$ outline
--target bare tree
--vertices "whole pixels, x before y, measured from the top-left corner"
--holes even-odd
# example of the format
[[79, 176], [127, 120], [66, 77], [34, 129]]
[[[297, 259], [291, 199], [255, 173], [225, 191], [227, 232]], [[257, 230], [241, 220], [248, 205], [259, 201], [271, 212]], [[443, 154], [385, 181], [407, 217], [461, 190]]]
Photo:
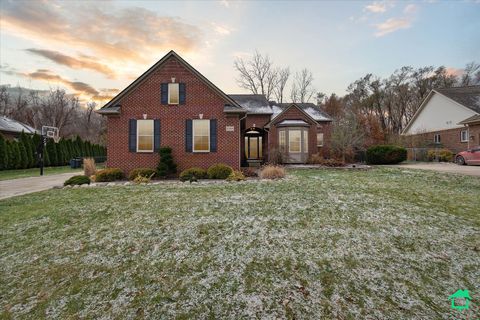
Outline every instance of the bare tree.
[[65, 91], [57, 88], [56, 90], [51, 90], [45, 98], [40, 100], [38, 112], [39, 120], [42, 125], [46, 125], [58, 127], [60, 132], [62, 133], [67, 125], [70, 125], [76, 108], [79, 108], [79, 102], [77, 97], [68, 97], [65, 92]]
[[262, 55], [256, 50], [253, 57], [247, 61], [242, 58], [237, 58], [234, 62], [234, 68], [239, 72], [239, 76], [237, 79], [238, 84], [243, 88], [248, 90], [254, 94], [264, 94], [269, 101], [277, 84], [277, 73], [278, 71], [274, 66], [268, 55]]
[[278, 74], [277, 84], [275, 88], [274, 89], [274, 94], [276, 99], [279, 103], [283, 103], [284, 96], [284, 92], [289, 78], [290, 76], [290, 71], [289, 67], [284, 67], [286, 68], [279, 68], [277, 72]]
[[460, 81], [460, 86], [468, 86], [473, 85], [480, 84], [480, 64], [478, 64], [474, 62], [469, 62], [466, 66], [462, 75], [459, 81]]
[[313, 75], [311, 71], [304, 67], [300, 72], [296, 72], [294, 78], [294, 83], [293, 83], [290, 96], [293, 102], [299, 102], [303, 103], [305, 102], [309, 102], [315, 93], [315, 91], [313, 88]]
[[4, 86], [0, 86], [0, 112], [3, 116], [7, 116], [8, 114], [8, 110], [10, 103], [10, 95], [8, 91], [7, 90], [7, 86], [3, 85]]
[[332, 151], [341, 157], [344, 162], [348, 156], [353, 156], [355, 150], [363, 147], [363, 143], [365, 138], [365, 131], [358, 120], [356, 116], [353, 112], [349, 112], [346, 116], [336, 119], [333, 124], [331, 140]]

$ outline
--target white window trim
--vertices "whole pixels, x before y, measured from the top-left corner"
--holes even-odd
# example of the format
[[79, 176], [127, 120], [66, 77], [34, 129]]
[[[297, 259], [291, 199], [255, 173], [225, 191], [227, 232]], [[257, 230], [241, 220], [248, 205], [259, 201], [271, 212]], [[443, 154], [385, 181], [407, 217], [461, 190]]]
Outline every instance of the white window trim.
[[302, 149], [304, 149], [305, 150], [300, 150], [304, 153], [308, 153], [308, 141], [309, 143], [308, 134], [308, 130], [302, 130]]
[[[178, 105], [180, 102], [180, 96], [179, 87], [179, 83], [168, 83], [167, 89], [168, 93], [167, 92], [168, 96], [168, 104], [171, 105]], [[170, 86], [172, 85], [175, 84], [177, 85], [178, 93], [178, 101], [176, 102], [171, 102], [170, 97]]]
[[[462, 130], [460, 136], [461, 143], [462, 142], [467, 142], [469, 141], [469, 137], [468, 130]], [[464, 139], [464, 132], [466, 136], [466, 139]]]
[[[289, 129], [288, 132], [288, 152], [291, 153], [302, 153], [302, 141], [303, 131], [300, 129]], [[291, 148], [291, 142], [292, 142], [290, 138], [290, 132], [294, 132], [292, 131], [298, 131], [300, 132], [299, 151], [292, 151]]]
[[[434, 143], [441, 143], [441, 138], [440, 134], [434, 134]], [[437, 138], [438, 136], [438, 140], [437, 142]]]
[[[285, 151], [287, 148], [287, 130], [279, 130], [279, 148], [281, 151]], [[282, 145], [282, 139], [281, 137], [283, 133], [283, 139], [284, 145]]]
[[[154, 120], [148, 119], [139, 119], [137, 121], [136, 144], [136, 152], [139, 153], [146, 153], [153, 152], [154, 150], [154, 138], [155, 134], [154, 129]], [[150, 150], [140, 150], [139, 147], [139, 136], [140, 138], [139, 131], [139, 126], [138, 122], [140, 122], [141, 121], [150, 121], [152, 125], [152, 136], [151, 134], [152, 142], [152, 149]], [[144, 136], [151, 136], [149, 135], [141, 135]]]
[[[210, 120], [208, 119], [193, 119], [192, 122], [192, 152], [199, 153], [206, 153], [210, 152]], [[198, 121], [207, 121], [208, 123], [208, 150], [195, 150], [195, 123]]]
[[[317, 147], [323, 147], [324, 134], [322, 133], [318, 133], [317, 131]], [[319, 135], [322, 135], [321, 144], [319, 144], [319, 138], [318, 140]]]

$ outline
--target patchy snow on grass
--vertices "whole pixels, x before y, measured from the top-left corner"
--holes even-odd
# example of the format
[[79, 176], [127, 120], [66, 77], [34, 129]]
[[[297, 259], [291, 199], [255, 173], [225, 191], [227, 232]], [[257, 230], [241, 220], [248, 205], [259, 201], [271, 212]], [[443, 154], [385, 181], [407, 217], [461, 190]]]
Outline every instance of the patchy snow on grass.
[[249, 181], [241, 183], [189, 184], [166, 184], [138, 186], [54, 190], [0, 201], [0, 264], [4, 272], [0, 278], [0, 299], [3, 315], [18, 318], [209, 318], [258, 318], [267, 319], [290, 318], [447, 318], [450, 308], [448, 296], [460, 288], [478, 292], [480, 275], [480, 232], [479, 206], [480, 180], [471, 178], [417, 171], [402, 172], [398, 169], [374, 169], [367, 171], [312, 170], [290, 170], [287, 178], [275, 181]]

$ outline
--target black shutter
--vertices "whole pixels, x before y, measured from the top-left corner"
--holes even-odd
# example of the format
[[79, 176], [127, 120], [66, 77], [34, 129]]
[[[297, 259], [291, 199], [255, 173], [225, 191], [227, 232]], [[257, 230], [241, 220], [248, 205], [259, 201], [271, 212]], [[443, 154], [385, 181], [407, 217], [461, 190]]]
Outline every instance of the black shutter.
[[160, 136], [161, 138], [160, 131], [160, 121], [159, 119], [155, 119], [154, 122], [154, 152], [158, 152], [160, 148]]
[[168, 83], [162, 83], [161, 86], [161, 104], [166, 105], [168, 104]]
[[184, 83], [179, 83], [179, 103], [180, 105], [184, 105], [186, 102], [186, 84]]
[[217, 120], [215, 119], [211, 119], [210, 122], [210, 152], [216, 152], [217, 150]]
[[185, 144], [186, 152], [192, 152], [192, 120], [190, 119], [186, 119], [185, 139]]
[[135, 119], [130, 119], [129, 122], [129, 151], [132, 152], [136, 152], [137, 144], [137, 120]]

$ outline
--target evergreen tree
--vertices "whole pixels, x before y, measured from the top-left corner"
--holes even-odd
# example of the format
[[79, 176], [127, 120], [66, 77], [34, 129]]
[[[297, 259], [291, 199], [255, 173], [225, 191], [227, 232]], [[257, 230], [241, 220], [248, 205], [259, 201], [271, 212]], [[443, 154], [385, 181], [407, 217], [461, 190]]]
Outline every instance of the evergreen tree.
[[0, 170], [4, 170], [8, 169], [8, 155], [7, 144], [5, 139], [3, 135], [0, 132]]
[[[46, 151], [48, 154], [49, 162], [48, 166], [56, 166], [58, 162], [57, 152], [55, 144], [53, 140], [51, 139], [47, 139]], [[46, 163], [45, 166], [47, 166]]]
[[177, 169], [177, 165], [174, 163], [172, 153], [172, 149], [169, 147], [162, 147], [159, 151], [160, 156], [160, 160], [157, 167], [157, 172], [158, 176], [162, 177], [166, 177], [170, 174], [176, 173]]
[[18, 158], [19, 165], [19, 169], [24, 169], [28, 168], [29, 162], [29, 160], [27, 150], [24, 143], [21, 140], [17, 142], [17, 144], [19, 151], [19, 160]]
[[37, 134], [36, 133], [31, 137], [34, 153], [34, 166], [37, 166], [39, 158], [38, 160], [39, 155], [38, 155], [40, 143], [41, 143], [41, 137]]
[[15, 168], [14, 164], [13, 153], [14, 150], [13, 149], [12, 143], [10, 141], [6, 140], [6, 162], [6, 169], [13, 169]]
[[23, 157], [22, 162], [23, 168], [30, 168], [33, 162], [33, 156], [32, 149], [30, 144], [30, 140], [29, 136], [22, 131], [19, 138], [20, 148]]
[[11, 157], [12, 164], [11, 162], [12, 169], [21, 169], [22, 167], [21, 153], [17, 141], [16, 143], [15, 141], [11, 143], [12, 150], [12, 154], [11, 152], [12, 158]]

